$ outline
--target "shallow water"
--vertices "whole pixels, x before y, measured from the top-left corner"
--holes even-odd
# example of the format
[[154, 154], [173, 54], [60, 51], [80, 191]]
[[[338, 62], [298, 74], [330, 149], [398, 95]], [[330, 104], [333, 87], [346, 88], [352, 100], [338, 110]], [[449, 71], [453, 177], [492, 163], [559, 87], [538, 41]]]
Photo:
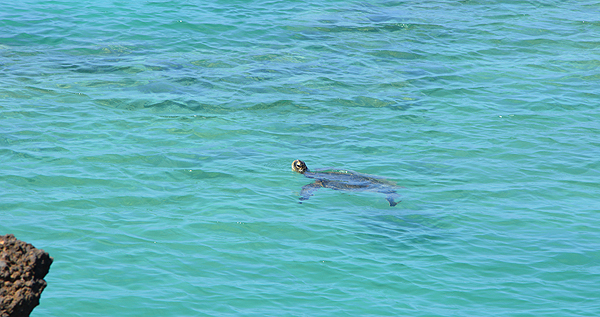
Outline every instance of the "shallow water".
[[[27, 1], [18, 7], [0, 3], [0, 185], [1, 234], [12, 233], [55, 257], [42, 299], [32, 316], [165, 316], [228, 315], [325, 316], [340, 315], [479, 316], [591, 316], [600, 311], [600, 202], [600, 136], [599, 125], [600, 7], [593, 1], [519, 1], [335, 2], [215, 1], [204, 4], [151, 1], [130, 3], [102, 1], [83, 6], [73, 1]], [[382, 176], [401, 185], [402, 202], [392, 209], [379, 193], [320, 190], [306, 202], [298, 205], [300, 188], [312, 181], [290, 169], [293, 159], [303, 159], [310, 168], [335, 167]]]

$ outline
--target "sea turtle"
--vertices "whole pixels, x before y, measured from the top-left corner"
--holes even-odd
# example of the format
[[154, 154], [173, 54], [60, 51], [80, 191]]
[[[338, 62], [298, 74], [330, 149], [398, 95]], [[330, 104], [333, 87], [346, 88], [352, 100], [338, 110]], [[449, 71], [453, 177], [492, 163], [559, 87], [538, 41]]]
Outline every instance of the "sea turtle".
[[303, 161], [299, 160], [295, 160], [292, 164], [292, 170], [302, 174], [306, 177], [315, 179], [315, 182], [302, 187], [300, 201], [307, 200], [313, 195], [313, 192], [322, 187], [337, 190], [360, 191], [365, 191], [376, 192], [386, 194], [386, 199], [392, 207], [398, 203], [393, 200], [400, 197], [394, 189], [399, 187], [392, 183], [384, 180], [375, 176], [361, 174], [351, 171], [342, 170], [326, 171], [321, 171], [311, 172]]

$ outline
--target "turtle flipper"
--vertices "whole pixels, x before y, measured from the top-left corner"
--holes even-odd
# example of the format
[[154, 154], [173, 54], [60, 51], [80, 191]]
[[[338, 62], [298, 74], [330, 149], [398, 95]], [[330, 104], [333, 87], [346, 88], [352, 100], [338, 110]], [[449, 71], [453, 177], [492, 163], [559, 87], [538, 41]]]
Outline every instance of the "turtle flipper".
[[387, 193], [386, 195], [386, 199], [389, 203], [391, 207], [396, 206], [398, 202], [400, 202], [401, 201], [395, 202], [394, 199], [397, 199], [401, 196], [395, 193]]
[[320, 181], [316, 181], [316, 182], [303, 186], [300, 195], [300, 201], [299, 203], [301, 204], [303, 200], [308, 200], [310, 196], [314, 195], [313, 192], [322, 187], [322, 185]]

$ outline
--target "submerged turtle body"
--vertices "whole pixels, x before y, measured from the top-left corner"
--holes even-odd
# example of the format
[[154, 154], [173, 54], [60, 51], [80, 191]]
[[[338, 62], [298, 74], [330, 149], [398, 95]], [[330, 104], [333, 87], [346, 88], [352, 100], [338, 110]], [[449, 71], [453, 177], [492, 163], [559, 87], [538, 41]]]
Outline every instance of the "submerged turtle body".
[[400, 197], [395, 190], [396, 186], [392, 183], [378, 178], [374, 176], [363, 175], [352, 171], [321, 171], [311, 172], [303, 161], [299, 160], [295, 160], [292, 164], [292, 170], [302, 174], [306, 177], [315, 179], [315, 182], [304, 186], [301, 191], [300, 196], [301, 201], [309, 199], [318, 188], [328, 188], [336, 190], [359, 191], [363, 191], [376, 192], [386, 194], [386, 199], [392, 207], [398, 203], [394, 200]]

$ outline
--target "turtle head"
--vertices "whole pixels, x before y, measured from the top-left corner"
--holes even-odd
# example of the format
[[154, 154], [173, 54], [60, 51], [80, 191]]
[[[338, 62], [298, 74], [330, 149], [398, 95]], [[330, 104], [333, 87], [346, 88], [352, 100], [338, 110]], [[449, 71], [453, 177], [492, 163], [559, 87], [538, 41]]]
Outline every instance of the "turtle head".
[[292, 164], [292, 170], [296, 172], [303, 173], [307, 171], [308, 171], [308, 169], [306, 165], [303, 161], [299, 160], [295, 160]]

